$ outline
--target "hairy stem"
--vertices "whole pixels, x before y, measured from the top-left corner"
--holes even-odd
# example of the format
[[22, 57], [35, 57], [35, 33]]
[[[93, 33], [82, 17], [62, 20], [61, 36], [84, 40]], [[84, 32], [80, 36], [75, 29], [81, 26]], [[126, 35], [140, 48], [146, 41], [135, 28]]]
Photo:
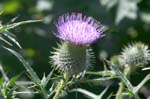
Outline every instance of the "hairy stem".
[[[125, 86], [123, 81], [122, 80], [119, 84], [119, 88], [116, 95], [116, 99], [121, 99], [121, 95]], [[128, 79], [131, 71], [131, 68], [129, 67], [127, 68], [125, 68], [124, 73], [124, 74]]]
[[44, 99], [49, 99], [48, 95], [44, 88], [41, 86], [40, 87], [40, 91]]
[[66, 86], [69, 78], [69, 74], [68, 76], [65, 72], [64, 77], [64, 79], [61, 79], [57, 86], [55, 95], [54, 95], [53, 99], [59, 99], [60, 96], [62, 92]]
[[116, 99], [120, 99], [121, 97], [122, 92], [124, 88], [125, 87], [123, 82], [121, 81], [119, 84], [119, 88], [116, 95]]

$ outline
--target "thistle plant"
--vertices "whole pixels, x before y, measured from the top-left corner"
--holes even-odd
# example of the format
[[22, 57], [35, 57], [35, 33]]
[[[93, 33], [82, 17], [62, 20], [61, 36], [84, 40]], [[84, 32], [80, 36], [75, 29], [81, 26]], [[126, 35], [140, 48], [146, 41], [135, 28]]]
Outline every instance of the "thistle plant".
[[[148, 49], [148, 45], [144, 45], [146, 44], [139, 42], [134, 43], [130, 44], [124, 48], [119, 58], [118, 57], [118, 61], [120, 65], [120, 66], [124, 66], [121, 68], [125, 69], [123, 71], [123, 73], [128, 79], [130, 79], [130, 74], [136, 70], [137, 68], [142, 67], [148, 64], [150, 60], [150, 50]], [[120, 99], [121, 97], [122, 92], [124, 89], [124, 84], [125, 83], [121, 82], [117, 93], [116, 99]]]
[[55, 66], [53, 67], [65, 75], [63, 80], [61, 80], [56, 89], [56, 93], [53, 99], [58, 99], [62, 91], [65, 87], [69, 79], [80, 74], [84, 74], [82, 73], [87, 70], [90, 65], [91, 67], [91, 59], [93, 56], [93, 52], [90, 50], [89, 50], [88, 46], [97, 40], [97, 39], [102, 37], [103, 35], [104, 30], [104, 26], [102, 25], [97, 21], [94, 18], [85, 16], [80, 13], [73, 13], [69, 14], [66, 14], [58, 18], [58, 22], [56, 23], [57, 31], [55, 34], [58, 38], [62, 40], [62, 43], [57, 47], [53, 53], [53, 56], [50, 56], [52, 64]]
[[[70, 13], [60, 16], [55, 24], [57, 29], [55, 36], [61, 40], [61, 42], [54, 50], [51, 54], [50, 59], [50, 63], [53, 68], [47, 76], [44, 72], [42, 78], [40, 78], [29, 63], [24, 58], [20, 53], [10, 48], [4, 47], [2, 44], [1, 47], [2, 47], [17, 57], [24, 67], [31, 81], [23, 81], [24, 85], [18, 79], [21, 75], [13, 77], [12, 78], [8, 77], [0, 63], [0, 73], [3, 77], [0, 77], [0, 98], [9, 99], [18, 99], [17, 95], [24, 94], [40, 94], [44, 97], [41, 99], [59, 99], [63, 91], [67, 90], [69, 92], [79, 92], [85, 95], [91, 99], [106, 99], [104, 94], [108, 91], [111, 84], [105, 88], [97, 95], [88, 90], [81, 88], [71, 89], [70, 91], [69, 87], [74, 84], [79, 83], [77, 84], [88, 83], [102, 83], [102, 82], [114, 79], [114, 80], [118, 79], [120, 80], [118, 90], [115, 94], [115, 99], [128, 99], [126, 98], [140, 99], [138, 93], [141, 88], [150, 80], [150, 73], [148, 73], [138, 85], [134, 86], [132, 84], [130, 81], [130, 77], [133, 72], [140, 68], [145, 71], [150, 69], [146, 67], [150, 61], [150, 51], [148, 45], [141, 42], [137, 42], [129, 44], [128, 46], [124, 47], [120, 55], [115, 55], [117, 56], [111, 58], [111, 60], [104, 60], [104, 70], [98, 71], [97, 72], [93, 71], [88, 71], [88, 68], [92, 66], [94, 55], [92, 48], [90, 48], [90, 45], [100, 38], [104, 36], [104, 32], [106, 28], [99, 22], [94, 19], [95, 18], [85, 16], [80, 13]], [[21, 50], [22, 48], [19, 43], [15, 38], [13, 34], [9, 32], [9, 29], [13, 29], [17, 26], [28, 23], [38, 22], [42, 20], [27, 20], [29, 21], [24, 21], [10, 24], [6, 25], [0, 25], [0, 40], [1, 40], [12, 46], [13, 44], [3, 38], [3, 36], [7, 37], [11, 41], [17, 45]], [[21, 90], [18, 86], [27, 86], [23, 87], [28, 91]], [[54, 75], [54, 70], [58, 71], [58, 77]], [[109, 99], [113, 96], [112, 92], [110, 95], [106, 96]], [[94, 76], [93, 78], [87, 78], [89, 75]], [[57, 82], [53, 82], [53, 80], [57, 80]], [[51, 81], [54, 83], [49, 83]]]

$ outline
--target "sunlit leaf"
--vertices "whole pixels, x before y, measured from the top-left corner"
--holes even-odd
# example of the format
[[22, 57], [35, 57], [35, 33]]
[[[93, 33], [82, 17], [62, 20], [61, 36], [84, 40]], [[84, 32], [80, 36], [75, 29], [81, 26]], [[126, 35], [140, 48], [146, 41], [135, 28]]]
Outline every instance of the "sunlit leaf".
[[34, 49], [30, 48], [26, 49], [25, 48], [25, 52], [26, 56], [30, 57], [34, 57], [36, 53]]
[[136, 19], [137, 17], [137, 12], [138, 8], [137, 7], [137, 3], [140, 1], [138, 0], [119, 0], [118, 3], [117, 13], [115, 21], [116, 25], [117, 24], [125, 18], [125, 17], [131, 19]]
[[141, 0], [100, 0], [101, 5], [106, 7], [107, 10], [108, 8], [108, 10], [115, 6], [116, 6], [117, 10], [116, 8], [116, 13], [115, 24], [119, 24], [121, 20], [122, 21], [124, 18], [135, 19], [137, 18], [137, 10], [138, 12], [137, 3]]
[[6, 43], [11, 46], [12, 46], [12, 44], [8, 42], [8, 41], [1, 37], [0, 36], [0, 40], [4, 41]]
[[14, 13], [19, 10], [20, 6], [21, 8], [20, 2], [13, 0], [12, 1], [6, 2], [4, 6], [4, 10], [6, 14], [10, 14]]
[[98, 95], [97, 95], [87, 90], [79, 88], [72, 90], [75, 91], [76, 91], [81, 93], [88, 97], [90, 99], [102, 99], [104, 95], [107, 91], [109, 87], [107, 87]]
[[0, 15], [2, 15], [3, 11], [2, 9], [0, 12]]
[[3, 78], [2, 76], [0, 79], [0, 87], [2, 84], [4, 79]]
[[106, 7], [107, 9], [108, 10], [117, 4], [118, 0], [100, 0], [101, 5]]

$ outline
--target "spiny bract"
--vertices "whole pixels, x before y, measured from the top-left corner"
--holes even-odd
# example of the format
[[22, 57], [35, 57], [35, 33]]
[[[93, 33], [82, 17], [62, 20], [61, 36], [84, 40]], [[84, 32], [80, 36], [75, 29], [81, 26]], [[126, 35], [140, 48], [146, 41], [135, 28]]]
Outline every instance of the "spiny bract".
[[86, 70], [87, 70], [88, 67], [91, 66], [92, 59], [94, 56], [91, 50], [92, 49], [87, 49], [86, 47], [80, 46], [75, 46], [68, 43], [61, 43], [63, 44], [59, 45], [57, 49], [54, 50], [56, 51], [51, 53], [54, 55], [50, 56], [51, 61], [55, 68], [61, 72], [65, 72], [71, 75], [77, 75], [81, 73]]
[[92, 49], [87, 49], [86, 47], [82, 46], [75, 46], [68, 43], [61, 43], [63, 44], [59, 45], [57, 49], [55, 49], [55, 52], [52, 52], [53, 56], [50, 56], [51, 62], [55, 68], [56, 69], [60, 71], [62, 73], [66, 73], [70, 75], [77, 75], [84, 72], [84, 71], [88, 69], [87, 68], [91, 66], [92, 60], [92, 59], [94, 56], [92, 51], [90, 50]]

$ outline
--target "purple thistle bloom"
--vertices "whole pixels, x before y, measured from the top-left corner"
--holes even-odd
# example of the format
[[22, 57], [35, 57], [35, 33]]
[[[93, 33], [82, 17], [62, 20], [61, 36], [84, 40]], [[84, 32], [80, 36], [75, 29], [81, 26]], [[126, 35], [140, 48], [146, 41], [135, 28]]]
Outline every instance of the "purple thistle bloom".
[[62, 16], [60, 16], [56, 25], [58, 33], [55, 35], [59, 38], [65, 41], [69, 41], [67, 42], [77, 45], [87, 45], [92, 43], [102, 36], [103, 33], [105, 28], [104, 27], [103, 25], [102, 25], [97, 21], [93, 18], [92, 17], [88, 17], [84, 16], [80, 13], [73, 13], [69, 14], [66, 14]]

